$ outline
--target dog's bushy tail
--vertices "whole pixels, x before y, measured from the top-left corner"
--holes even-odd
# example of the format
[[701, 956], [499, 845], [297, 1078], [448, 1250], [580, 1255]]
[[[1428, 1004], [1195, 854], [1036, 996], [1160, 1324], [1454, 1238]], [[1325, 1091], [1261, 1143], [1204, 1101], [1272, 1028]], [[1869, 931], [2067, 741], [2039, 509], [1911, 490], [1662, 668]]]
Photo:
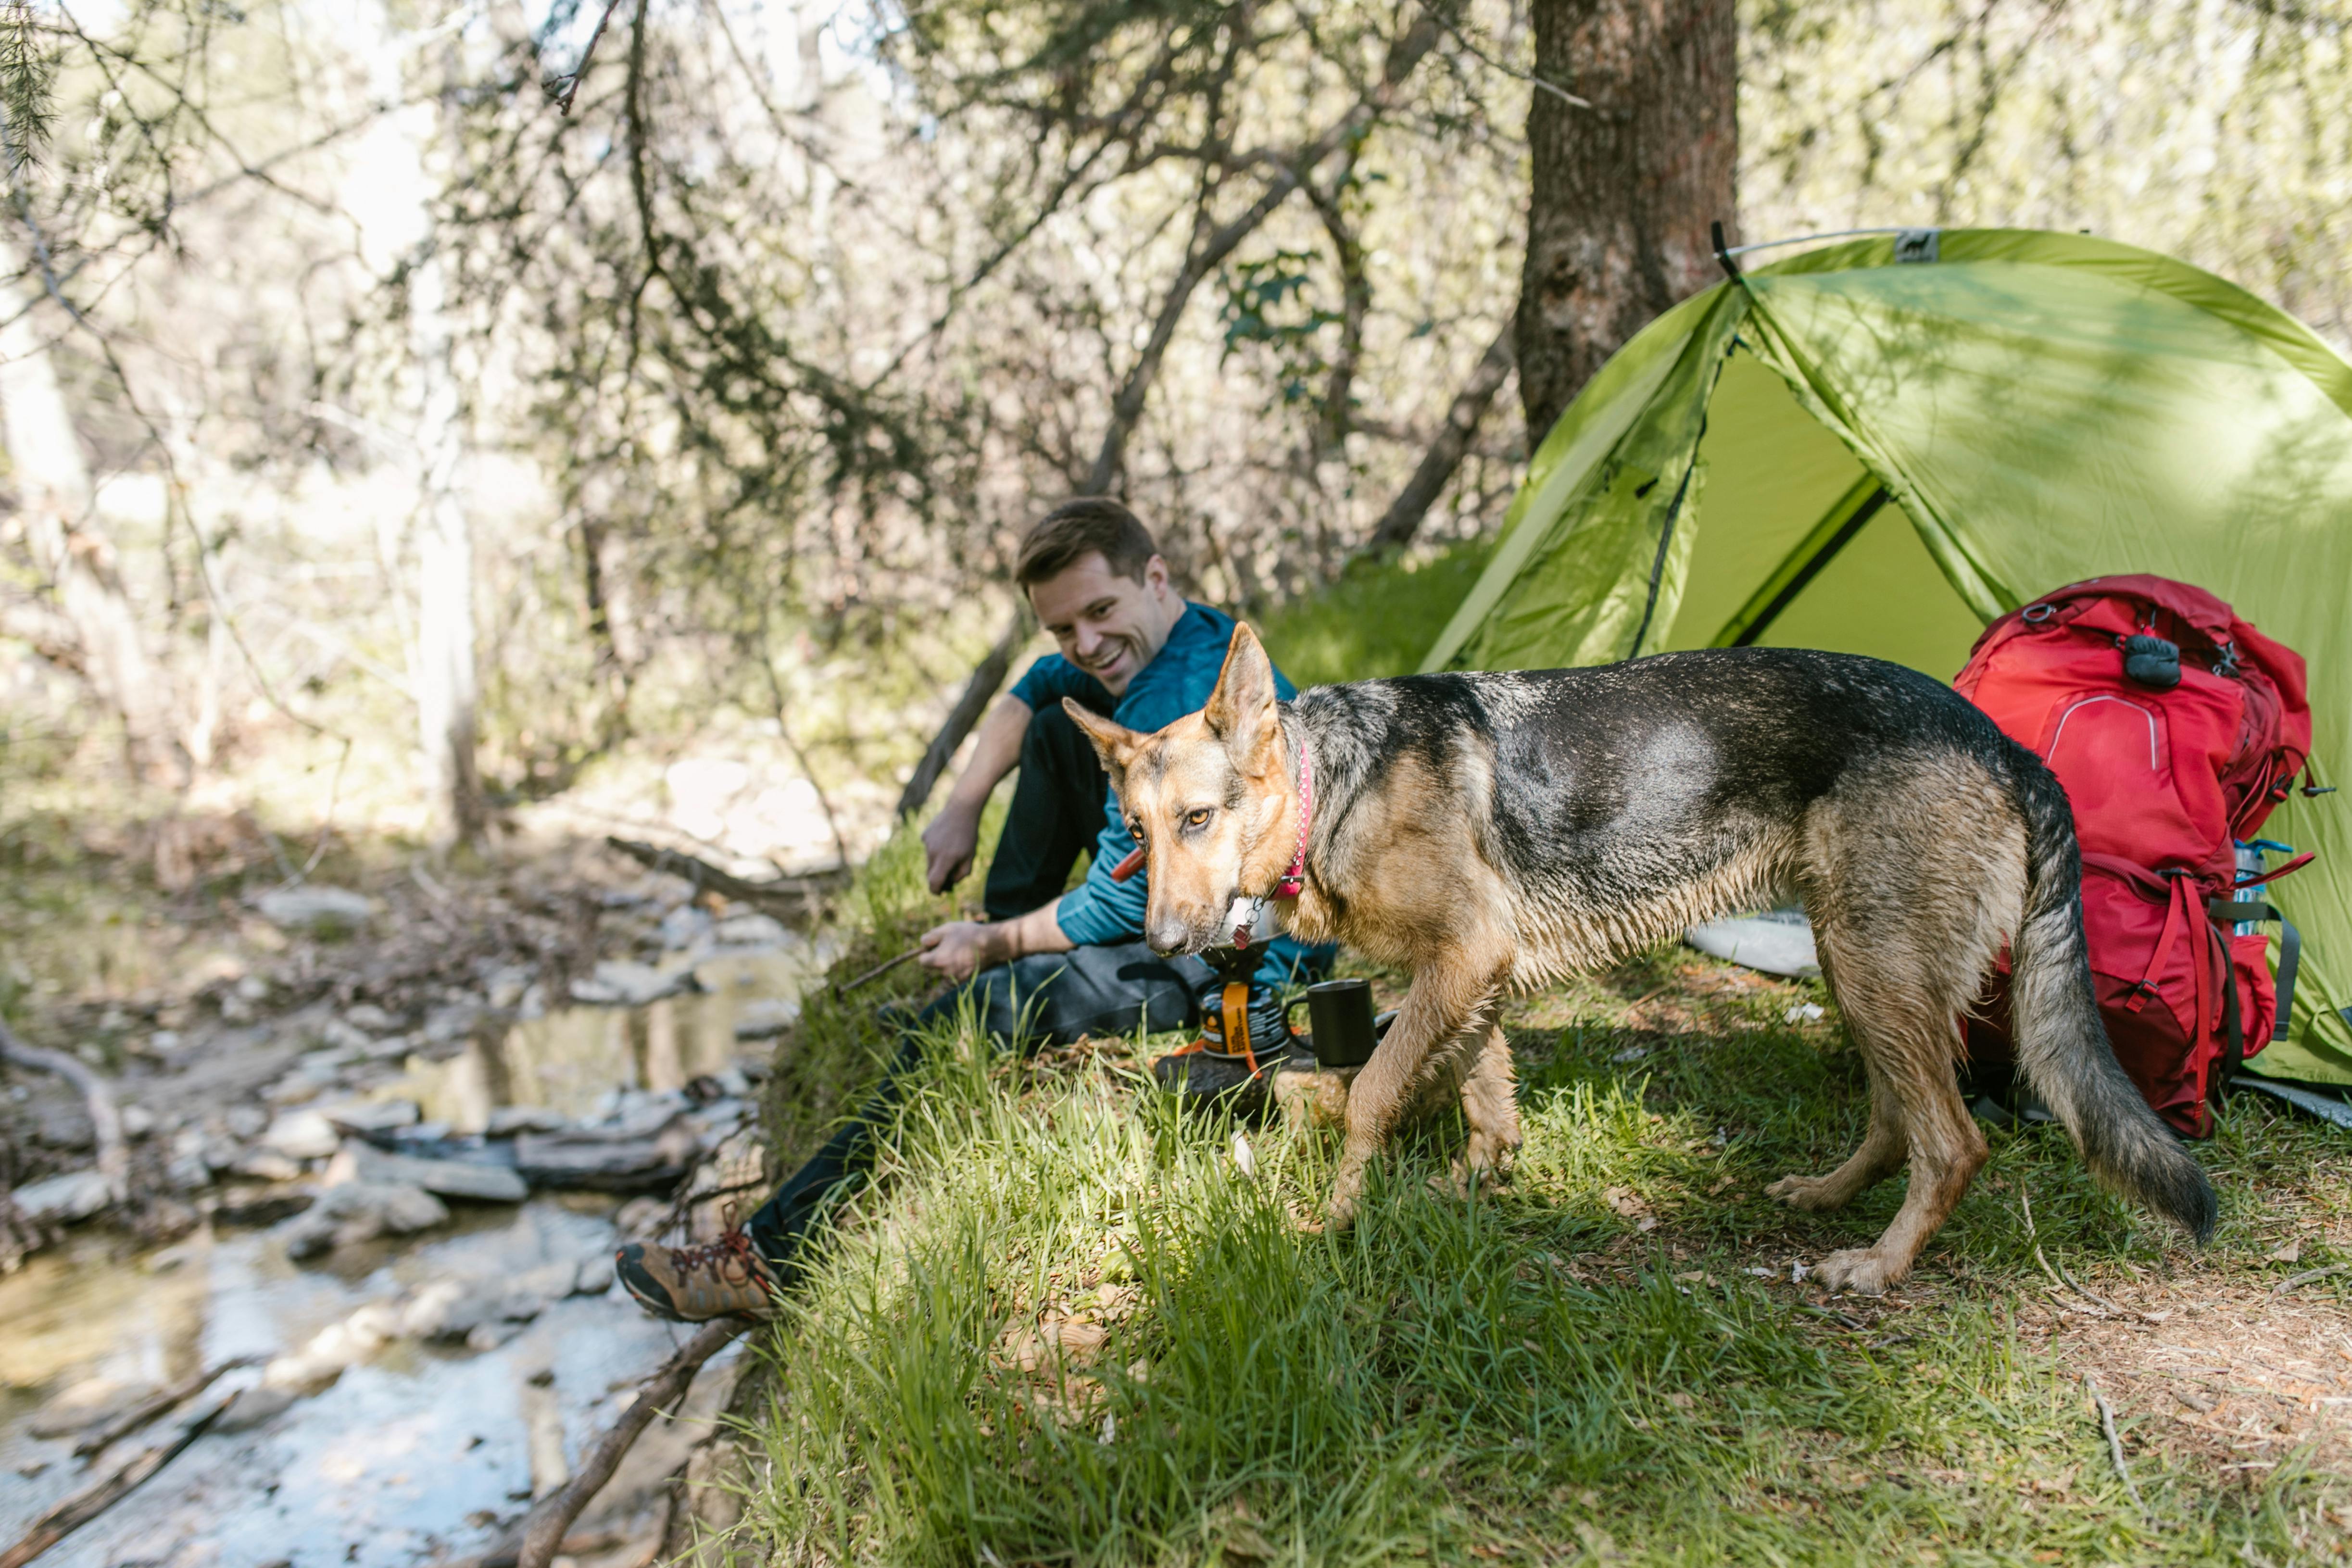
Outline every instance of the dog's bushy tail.
[[2081, 859], [2069, 803], [2058, 780], [2030, 753], [2012, 747], [2013, 776], [2027, 830], [2028, 886], [2022, 916], [2012, 946], [2014, 975], [2011, 994], [2016, 1050], [2023, 1076], [2073, 1135], [2093, 1171], [2126, 1197], [2180, 1225], [2200, 1241], [2209, 1239], [2216, 1216], [2217, 1199], [2201, 1166], [2147, 1105], [2115, 1056], [2098, 1010], [2088, 959], [2081, 902]]

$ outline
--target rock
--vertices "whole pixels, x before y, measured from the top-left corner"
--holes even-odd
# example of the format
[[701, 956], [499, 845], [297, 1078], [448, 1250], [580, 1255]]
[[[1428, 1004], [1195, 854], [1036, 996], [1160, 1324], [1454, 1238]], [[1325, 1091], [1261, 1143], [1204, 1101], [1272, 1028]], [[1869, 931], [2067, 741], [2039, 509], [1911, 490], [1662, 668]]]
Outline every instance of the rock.
[[488, 1118], [487, 1131], [490, 1137], [503, 1137], [524, 1132], [556, 1132], [563, 1130], [569, 1124], [566, 1117], [549, 1107], [531, 1105], [510, 1105], [493, 1108]]
[[316, 1027], [316, 1037], [320, 1044], [347, 1057], [367, 1055], [375, 1043], [375, 1037], [343, 1018], [330, 1016]]
[[241, 1103], [230, 1106], [223, 1114], [223, 1124], [232, 1137], [247, 1141], [259, 1135], [271, 1121], [268, 1113], [256, 1106]]
[[383, 1132], [415, 1126], [421, 1120], [421, 1111], [415, 1100], [391, 1099], [377, 1101], [350, 1102], [313, 1108], [339, 1130], [354, 1133]]
[[262, 1135], [261, 1143], [268, 1149], [294, 1159], [325, 1158], [334, 1154], [341, 1144], [341, 1135], [327, 1116], [316, 1109], [280, 1112]]
[[395, 1030], [400, 1027], [400, 1020], [380, 1007], [371, 1003], [359, 1003], [346, 1009], [341, 1015], [344, 1021], [357, 1029], [373, 1034], [380, 1034]]
[[592, 977], [572, 981], [572, 995], [575, 1001], [592, 1005], [640, 1006], [698, 988], [690, 968], [666, 972], [647, 965], [626, 960], [610, 959], [599, 962]]
[[363, 927], [374, 915], [374, 903], [359, 893], [321, 883], [292, 888], [274, 889], [254, 900], [254, 906], [267, 919], [282, 928], [336, 934]]
[[68, 1173], [16, 1188], [12, 1196], [15, 1207], [26, 1218], [37, 1222], [71, 1222], [87, 1218], [107, 1207], [113, 1197], [107, 1179], [95, 1168]]
[[296, 1180], [304, 1173], [302, 1164], [292, 1157], [266, 1147], [242, 1153], [226, 1166], [231, 1172], [252, 1179], [276, 1183]]
[[498, 1349], [522, 1332], [523, 1323], [512, 1322], [494, 1321], [478, 1324], [465, 1336], [465, 1343], [469, 1350], [483, 1353]]
[[247, 1431], [263, 1424], [291, 1407], [301, 1396], [292, 1388], [261, 1384], [250, 1386], [239, 1392], [230, 1405], [212, 1424], [210, 1431], [216, 1434], [232, 1435]]
[[122, 1129], [126, 1136], [132, 1139], [143, 1139], [155, 1132], [159, 1124], [157, 1116], [142, 1105], [124, 1104], [120, 1110]]
[[794, 998], [760, 998], [744, 1002], [737, 1009], [733, 1031], [737, 1040], [754, 1040], [772, 1038], [783, 1032], [796, 1023], [801, 1013], [801, 1003]]
[[446, 1003], [431, 1010], [420, 1032], [429, 1044], [439, 1045], [460, 1040], [468, 1035], [481, 1020], [486, 1009], [479, 1000], [468, 998]]
[[50, 1148], [72, 1152], [91, 1149], [96, 1144], [94, 1126], [84, 1104], [77, 1102], [47, 1104], [38, 1107], [33, 1138], [36, 1144]]
[[183, 1192], [194, 1192], [211, 1185], [213, 1178], [213, 1169], [198, 1151], [184, 1154], [175, 1153], [164, 1167], [164, 1180], [173, 1190]]
[[576, 1295], [601, 1295], [612, 1288], [615, 1276], [614, 1258], [608, 1254], [600, 1253], [580, 1260], [572, 1291]]
[[448, 1211], [439, 1199], [418, 1186], [359, 1181], [328, 1188], [309, 1210], [278, 1227], [277, 1231], [291, 1259], [303, 1259], [331, 1248], [355, 1244], [387, 1234], [403, 1235], [436, 1226], [447, 1220]]
[[485, 1292], [470, 1289], [464, 1281], [447, 1280], [432, 1282], [416, 1291], [401, 1309], [400, 1330], [407, 1336], [425, 1339], [461, 1338], [493, 1314], [494, 1302]]
[[790, 929], [771, 915], [751, 912], [732, 915], [716, 924], [709, 934], [717, 943], [725, 947], [765, 949], [784, 946], [797, 940]]
[[433, 1159], [384, 1152], [364, 1143], [355, 1143], [349, 1147], [358, 1182], [410, 1186], [433, 1194], [483, 1201], [520, 1203], [529, 1196], [529, 1185], [516, 1170], [503, 1166], [445, 1159]]
[[667, 1199], [647, 1195], [630, 1198], [616, 1210], [614, 1218], [616, 1232], [623, 1240], [649, 1241], [660, 1236], [672, 1205]]
[[408, 1127], [394, 1130], [394, 1136], [404, 1143], [425, 1144], [436, 1144], [452, 1137], [454, 1130], [452, 1124], [446, 1121], [419, 1122]]
[[275, 1225], [310, 1209], [316, 1201], [315, 1194], [297, 1190], [276, 1192], [243, 1202], [224, 1204], [211, 1210], [215, 1224], [226, 1226], [265, 1226]]
[[637, 1135], [594, 1130], [552, 1134], [522, 1134], [515, 1140], [515, 1168], [533, 1185], [612, 1191], [634, 1191], [667, 1186], [681, 1176], [698, 1151], [698, 1140], [693, 1124], [684, 1116], [672, 1115], [652, 1133]]
[[535, 978], [534, 968], [522, 965], [507, 965], [494, 969], [483, 979], [484, 992], [491, 1007], [501, 1011], [511, 1011], [517, 1007]]

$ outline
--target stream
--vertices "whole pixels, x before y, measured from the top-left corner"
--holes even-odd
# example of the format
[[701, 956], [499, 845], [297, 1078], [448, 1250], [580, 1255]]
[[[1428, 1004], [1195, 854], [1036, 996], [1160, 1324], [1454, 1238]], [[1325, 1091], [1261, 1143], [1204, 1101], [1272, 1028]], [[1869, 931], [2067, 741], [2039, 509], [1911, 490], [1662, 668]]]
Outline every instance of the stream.
[[[478, 1556], [570, 1467], [690, 1329], [650, 1319], [610, 1279], [614, 1246], [662, 1199], [542, 1186], [519, 1203], [446, 1199], [446, 1221], [410, 1233], [345, 1241], [296, 1260], [291, 1222], [208, 1225], [169, 1247], [140, 1252], [117, 1234], [77, 1230], [0, 1283], [0, 1548], [47, 1511], [236, 1396], [226, 1415], [152, 1479], [38, 1558], [59, 1568], [205, 1564], [404, 1567]], [[746, 1074], [825, 956], [797, 937], [761, 950], [677, 955], [703, 989], [636, 1005], [567, 1006], [458, 1047], [373, 1062], [358, 1092], [318, 1075], [348, 1116], [383, 1107], [407, 1118], [356, 1152], [408, 1148], [498, 1166], [499, 1123], [541, 1131], [662, 1125], [694, 1132], [706, 1153], [757, 1136]], [[733, 1377], [732, 1351], [706, 1368], [680, 1417], [650, 1430], [570, 1537], [579, 1564], [641, 1561], [661, 1526], [664, 1483], [724, 1403]], [[136, 1396], [249, 1357], [166, 1416], [82, 1460], [73, 1446]], [[309, 1192], [351, 1176], [314, 1157], [277, 1192]]]

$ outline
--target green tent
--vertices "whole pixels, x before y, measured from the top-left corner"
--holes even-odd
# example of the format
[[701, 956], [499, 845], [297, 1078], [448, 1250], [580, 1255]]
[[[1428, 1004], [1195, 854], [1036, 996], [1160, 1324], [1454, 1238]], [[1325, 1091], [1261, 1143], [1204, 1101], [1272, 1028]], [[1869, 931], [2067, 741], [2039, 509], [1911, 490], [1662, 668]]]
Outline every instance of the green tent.
[[[1665, 312], [1601, 369], [1541, 443], [1489, 564], [1428, 656], [1423, 668], [1523, 668], [1598, 664], [1655, 651], [1753, 643], [1817, 647], [1880, 655], [1949, 680], [1983, 624], [2053, 587], [2105, 573], [2156, 572], [2210, 590], [2308, 661], [2315, 724], [2309, 781], [2335, 786], [2352, 770], [2352, 368], [2294, 319], [2231, 284], [2166, 256], [2082, 235], [2011, 230], [1915, 230], [1842, 241], [1744, 272]], [[2352, 1083], [2352, 824], [2350, 793], [2290, 800], [2264, 831], [2320, 857], [2273, 893], [2305, 936], [2292, 1040], [2273, 1045], [2257, 1063], [2276, 1076]]]

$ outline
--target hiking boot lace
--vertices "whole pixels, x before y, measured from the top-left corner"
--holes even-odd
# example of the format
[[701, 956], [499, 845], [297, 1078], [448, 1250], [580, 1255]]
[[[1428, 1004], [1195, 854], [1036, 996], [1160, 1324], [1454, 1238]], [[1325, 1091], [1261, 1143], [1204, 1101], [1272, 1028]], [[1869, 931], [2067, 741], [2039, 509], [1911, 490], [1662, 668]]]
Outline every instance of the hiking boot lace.
[[672, 1260], [683, 1275], [709, 1268], [721, 1282], [737, 1285], [748, 1284], [763, 1273], [748, 1234], [737, 1223], [737, 1206], [730, 1201], [723, 1210], [727, 1227], [714, 1241], [699, 1246], [672, 1249]]

